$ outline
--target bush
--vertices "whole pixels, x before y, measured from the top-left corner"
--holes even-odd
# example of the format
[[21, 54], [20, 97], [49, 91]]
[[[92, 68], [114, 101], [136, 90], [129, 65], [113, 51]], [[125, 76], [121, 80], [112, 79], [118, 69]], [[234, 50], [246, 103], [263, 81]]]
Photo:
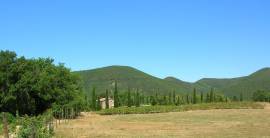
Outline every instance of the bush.
[[39, 116], [33, 117], [26, 116], [19, 119], [21, 120], [18, 121], [20, 127], [19, 132], [17, 137], [19, 138], [23, 138], [36, 137], [48, 138], [52, 137], [53, 133], [53, 126], [49, 127], [51, 125], [52, 125], [50, 121], [52, 121], [52, 116], [49, 112], [45, 114]]
[[[16, 120], [17, 122], [16, 118], [16, 116], [15, 118], [12, 114], [8, 113], [5, 113], [7, 118], [8, 126], [9, 128], [8, 129], [12, 131], [13, 131], [16, 126]], [[0, 113], [0, 134], [4, 133], [2, 132], [3, 130], [3, 113]]]
[[253, 97], [252, 97], [254, 101], [266, 102], [270, 102], [270, 92], [266, 91], [259, 91], [261, 90], [257, 91], [254, 93], [253, 92]]
[[[10, 113], [6, 113], [9, 128], [8, 128], [10, 133], [14, 133], [16, 131], [18, 132], [17, 137], [20, 138], [28, 138], [32, 136], [37, 137], [48, 138], [52, 136], [53, 132], [52, 126], [50, 130], [47, 126], [52, 120], [52, 116], [50, 112], [47, 112], [42, 115], [35, 117], [23, 116], [25, 117], [15, 117], [11, 114]], [[2, 134], [3, 126], [2, 117], [2, 113], [0, 113], [0, 135]], [[20, 129], [16, 130], [16, 128], [18, 125]]]
[[[12, 123], [16, 122], [16, 117], [15, 117], [11, 114], [10, 113], [6, 113], [6, 115], [8, 123]], [[0, 125], [4, 124], [3, 123], [3, 118], [2, 120], [3, 116], [3, 113], [0, 113]]]

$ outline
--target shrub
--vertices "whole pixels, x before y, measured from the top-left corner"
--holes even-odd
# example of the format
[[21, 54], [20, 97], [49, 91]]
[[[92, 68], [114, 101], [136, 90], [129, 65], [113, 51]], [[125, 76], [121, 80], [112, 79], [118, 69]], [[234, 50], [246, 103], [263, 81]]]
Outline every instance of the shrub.
[[19, 123], [19, 127], [20, 125], [19, 131], [17, 137], [20, 138], [38, 137], [39, 138], [48, 138], [52, 137], [53, 133], [53, 128], [51, 125], [53, 124], [50, 124], [52, 120], [52, 115], [48, 112], [46, 114], [34, 117], [25, 116], [25, 117], [20, 118]]

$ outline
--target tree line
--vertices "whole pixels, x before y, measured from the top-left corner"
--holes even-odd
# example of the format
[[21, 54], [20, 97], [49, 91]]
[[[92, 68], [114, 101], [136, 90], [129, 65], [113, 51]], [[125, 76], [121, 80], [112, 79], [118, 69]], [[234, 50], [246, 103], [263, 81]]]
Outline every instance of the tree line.
[[175, 90], [171, 92], [170, 92], [166, 95], [162, 95], [157, 92], [153, 95], [147, 95], [137, 88], [138, 89], [132, 89], [128, 88], [125, 92], [119, 92], [117, 81], [114, 81], [114, 87], [112, 91], [112, 93], [110, 93], [108, 89], [105, 92], [105, 97], [104, 94], [98, 95], [96, 93], [96, 89], [94, 86], [92, 92], [91, 97], [92, 98], [86, 97], [85, 99], [87, 102], [87, 106], [92, 110], [99, 110], [101, 109], [101, 105], [100, 98], [106, 98], [105, 103], [107, 110], [109, 107], [109, 98], [113, 99], [114, 101], [114, 108], [121, 107], [119, 106], [133, 107], [131, 106], [138, 107], [144, 105], [149, 105], [153, 106], [158, 105], [173, 105], [177, 106], [187, 104], [211, 103], [216, 102], [227, 102], [232, 101], [227, 97], [222, 94], [215, 92], [213, 88], [209, 92], [205, 93], [201, 92], [197, 92], [197, 89], [194, 88], [192, 94], [186, 93], [188, 94], [185, 94], [177, 95]]
[[257, 91], [253, 93], [253, 97], [252, 97], [254, 101], [259, 102], [270, 102], [270, 91], [260, 90]]
[[[80, 77], [73, 73], [62, 64], [55, 65], [53, 59], [48, 58], [28, 59], [24, 57], [18, 57], [15, 52], [7, 51], [0, 51], [0, 112], [8, 112], [13, 114], [26, 115], [37, 115], [42, 113], [51, 107], [56, 118], [57, 117], [74, 115], [76, 116], [82, 110], [86, 109], [97, 110], [101, 110], [100, 99], [102, 97], [106, 99], [106, 108], [109, 108], [109, 98], [114, 99], [114, 107], [125, 106], [129, 107], [134, 106], [138, 107], [142, 105], [171, 105], [194, 104], [201, 103], [222, 102], [226, 102], [230, 100], [228, 97], [216, 92], [212, 88], [208, 93], [198, 92], [195, 88], [192, 93], [177, 95], [175, 91], [170, 92], [166, 95], [162, 95], [157, 92], [153, 95], [148, 95], [137, 88], [133, 89], [129, 88], [124, 92], [119, 92], [117, 81], [115, 81], [113, 90], [106, 90], [103, 95], [97, 95], [94, 87], [90, 97], [84, 95], [80, 82]], [[241, 94], [239, 97], [235, 97], [231, 100], [236, 101], [243, 101], [243, 97]]]

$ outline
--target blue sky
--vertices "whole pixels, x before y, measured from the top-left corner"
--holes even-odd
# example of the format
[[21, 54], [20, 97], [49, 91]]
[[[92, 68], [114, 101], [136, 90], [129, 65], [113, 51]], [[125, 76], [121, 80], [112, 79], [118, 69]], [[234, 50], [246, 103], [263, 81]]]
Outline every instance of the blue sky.
[[169, 76], [174, 76], [180, 79], [188, 81], [195, 81], [204, 77], [216, 77], [220, 78], [235, 77], [249, 74], [263, 67], [270, 67], [270, 1], [266, 0], [97, 0], [93, 1], [87, 0], [35, 0], [31, 1], [23, 0], [7, 0], [0, 2], [0, 50], [13, 50], [20, 56], [24, 55], [29, 58], [36, 57], [50, 57], [55, 59], [56, 63], [61, 62], [73, 70], [82, 70], [89, 69], [111, 65], [121, 65], [132, 66], [150, 74], [162, 78]]

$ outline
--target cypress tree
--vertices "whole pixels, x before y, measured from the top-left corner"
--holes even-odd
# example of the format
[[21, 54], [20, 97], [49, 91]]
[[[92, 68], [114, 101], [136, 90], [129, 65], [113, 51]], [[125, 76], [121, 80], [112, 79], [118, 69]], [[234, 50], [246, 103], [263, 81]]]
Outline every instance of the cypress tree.
[[115, 85], [114, 94], [114, 106], [115, 108], [119, 107], [119, 99], [118, 94], [117, 81], [115, 81]]
[[197, 99], [196, 88], [194, 88], [193, 93], [193, 104], [196, 104], [197, 103]]
[[92, 110], [96, 110], [96, 93], [95, 92], [96, 88], [94, 87], [93, 86], [92, 95], [92, 102], [91, 107], [92, 105]]
[[189, 104], [190, 103], [189, 100], [189, 95], [187, 93], [186, 98], [186, 103]]
[[173, 92], [173, 104], [176, 105], [176, 98], [175, 89]]
[[96, 110], [101, 110], [101, 105], [100, 98], [98, 98], [97, 102], [96, 106], [97, 104]]
[[240, 93], [240, 100], [242, 103], [243, 99], [243, 95], [244, 94]]
[[105, 98], [106, 102], [105, 100], [106, 104], [106, 109], [109, 109], [109, 98], [108, 89], [106, 89], [106, 100]]
[[217, 99], [218, 97], [218, 102], [223, 102], [224, 100], [222, 96], [218, 96]]
[[180, 105], [180, 96], [177, 96], [177, 100], [176, 104], [177, 106]]
[[210, 98], [209, 93], [207, 93], [206, 98], [206, 102], [209, 103], [210, 102]]
[[217, 94], [213, 93], [213, 102], [216, 102], [216, 95]]
[[149, 102], [149, 97], [147, 96], [145, 96], [145, 102], [148, 106]]
[[210, 95], [210, 102], [213, 102], [214, 100], [214, 95], [213, 88], [211, 88]]
[[[159, 101], [158, 97], [158, 93], [156, 92], [155, 97], [155, 101], [157, 105]], [[160, 104], [160, 103], [159, 102], [159, 104]]]
[[203, 103], [203, 93], [201, 91], [201, 103]]
[[169, 101], [168, 102], [170, 106], [172, 103], [172, 95], [173, 94], [169, 93]]
[[181, 101], [184, 105], [185, 104], [184, 100], [185, 102], [184, 97], [184, 96], [181, 96]]
[[145, 100], [146, 102], [144, 94], [141, 94], [140, 99], [140, 104], [145, 104]]
[[165, 95], [163, 97], [163, 102], [162, 103], [163, 105], [167, 105], [167, 99]]
[[130, 88], [128, 88], [128, 92], [127, 97], [128, 102], [127, 103], [128, 107], [131, 107], [132, 105], [131, 97]]
[[156, 98], [153, 96], [151, 96], [150, 99], [151, 105], [154, 106], [157, 104]]
[[233, 101], [238, 101], [238, 100], [237, 96], [233, 96]]
[[135, 103], [136, 107], [138, 107], [140, 106], [140, 95], [138, 90], [137, 88], [136, 95], [136, 105]]

